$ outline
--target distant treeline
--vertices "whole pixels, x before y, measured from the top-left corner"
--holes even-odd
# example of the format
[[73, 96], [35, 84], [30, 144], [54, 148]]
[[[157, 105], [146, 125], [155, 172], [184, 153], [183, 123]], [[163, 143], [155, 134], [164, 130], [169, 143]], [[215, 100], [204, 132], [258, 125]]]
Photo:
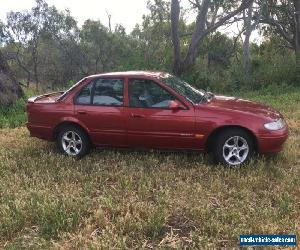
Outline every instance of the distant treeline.
[[[36, 5], [31, 10], [20, 12], [9, 12], [6, 20], [0, 21], [1, 50], [16, 77], [26, 85], [32, 84], [38, 88], [45, 89], [65, 88], [85, 76], [90, 74], [113, 71], [136, 70], [156, 70], [173, 72], [201, 88], [220, 89], [238, 89], [245, 88], [254, 89], [261, 88], [267, 85], [299, 85], [299, 69], [297, 61], [299, 50], [300, 39], [297, 39], [299, 29], [297, 11], [297, 3], [283, 0], [277, 1], [259, 0], [227, 1], [191, 0], [189, 9], [183, 9], [178, 0], [167, 1], [161, 0], [148, 1], [149, 14], [144, 16], [142, 24], [137, 24], [131, 33], [126, 33], [125, 28], [119, 24], [114, 27], [103, 25], [100, 21], [86, 20], [80, 28], [68, 10], [60, 11], [53, 6], [49, 6], [44, 0], [36, 0]], [[238, 21], [240, 25], [231, 37], [217, 31], [219, 27], [226, 27], [232, 24], [231, 31]], [[263, 36], [263, 40], [260, 44], [250, 43], [251, 34], [256, 30]], [[186, 22], [186, 17], [193, 12], [198, 14], [195, 21], [191, 23]], [[108, 23], [115, 17], [108, 15]]]

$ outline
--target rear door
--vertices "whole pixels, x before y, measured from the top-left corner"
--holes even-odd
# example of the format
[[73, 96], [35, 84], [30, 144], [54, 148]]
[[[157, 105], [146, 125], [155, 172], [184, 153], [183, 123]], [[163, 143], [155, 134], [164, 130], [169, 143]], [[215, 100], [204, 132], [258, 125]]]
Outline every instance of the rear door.
[[[132, 78], [128, 80], [128, 107], [126, 111], [128, 120], [128, 143], [131, 147], [148, 148], [192, 149], [197, 148], [197, 141], [195, 137], [195, 112], [193, 107], [187, 107], [176, 98], [158, 83], [153, 80], [140, 78], [138, 79]], [[175, 100], [180, 103], [182, 109], [174, 110], [169, 109], [169, 103], [171, 100]]]
[[74, 97], [75, 114], [76, 118], [82, 122], [90, 131], [91, 138], [94, 144], [99, 145], [124, 146], [126, 145], [126, 132], [124, 106], [124, 78], [98, 78], [83, 87], [79, 93]]

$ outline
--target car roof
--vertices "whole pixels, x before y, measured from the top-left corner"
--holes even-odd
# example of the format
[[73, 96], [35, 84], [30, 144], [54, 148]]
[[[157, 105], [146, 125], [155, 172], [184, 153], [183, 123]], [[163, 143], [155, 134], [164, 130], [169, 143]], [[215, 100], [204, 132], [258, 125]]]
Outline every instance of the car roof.
[[112, 72], [97, 74], [88, 76], [87, 78], [93, 78], [105, 76], [109, 77], [110, 76], [114, 77], [114, 76], [118, 77], [123, 76], [135, 76], [135, 77], [139, 76], [158, 77], [166, 74], [168, 74], [164, 72], [146, 71], [125, 71], [123, 72]]

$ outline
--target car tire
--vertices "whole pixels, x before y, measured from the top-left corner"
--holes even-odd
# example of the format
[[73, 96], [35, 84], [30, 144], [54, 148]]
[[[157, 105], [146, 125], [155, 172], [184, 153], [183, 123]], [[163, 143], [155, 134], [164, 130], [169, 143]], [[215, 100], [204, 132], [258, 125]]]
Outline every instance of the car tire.
[[233, 167], [240, 166], [248, 162], [252, 156], [254, 152], [254, 141], [252, 136], [246, 131], [242, 129], [236, 128], [227, 129], [220, 132], [215, 138], [214, 147], [213, 151], [215, 160], [218, 163], [229, 166]]
[[91, 145], [90, 140], [88, 136], [84, 130], [79, 127], [70, 125], [69, 126], [65, 126], [60, 129], [57, 138], [57, 144], [59, 149], [63, 154], [74, 157], [79, 158], [83, 157], [85, 155], [89, 152]]

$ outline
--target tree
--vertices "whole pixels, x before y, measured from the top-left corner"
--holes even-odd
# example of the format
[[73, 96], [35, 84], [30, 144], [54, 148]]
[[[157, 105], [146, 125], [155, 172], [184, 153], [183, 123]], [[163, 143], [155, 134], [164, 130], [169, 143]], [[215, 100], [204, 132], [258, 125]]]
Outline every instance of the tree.
[[268, 0], [265, 2], [260, 1], [261, 8], [263, 9], [261, 18], [259, 18], [259, 23], [264, 24], [262, 27], [263, 33], [265, 36], [272, 35], [277, 35], [282, 38], [285, 43], [284, 45], [292, 49], [295, 49], [295, 30], [294, 7], [291, 1], [283, 0]]
[[243, 11], [244, 30], [245, 30], [244, 36], [243, 47], [243, 65], [244, 71], [248, 72], [249, 68], [250, 52], [250, 37], [252, 32], [254, 28], [251, 24], [252, 20], [253, 10], [253, 3], [251, 3], [248, 8]]
[[62, 12], [59, 11], [52, 5], [47, 13], [47, 29], [46, 27], [48, 37], [46, 37], [46, 41], [56, 44], [55, 46], [59, 51], [59, 58], [55, 58], [60, 64], [58, 69], [62, 70], [61, 75], [63, 75], [66, 80], [75, 79], [77, 80], [83, 76], [89, 74], [86, 70], [85, 63], [85, 56], [80, 45], [80, 29], [78, 28], [76, 20], [70, 15], [70, 11], [68, 9]]
[[[18, 66], [26, 73], [28, 86], [33, 78], [37, 88], [42, 84], [47, 87], [51, 85], [52, 88], [71, 79], [78, 79], [87, 73], [82, 70], [82, 54], [78, 43], [79, 39], [79, 30], [76, 22], [68, 10], [62, 11], [58, 11], [54, 6], [50, 6], [43, 0], [36, 0], [36, 6], [29, 11], [17, 12], [10, 12], [7, 18], [7, 22], [5, 26], [2, 30], [7, 52], [11, 55], [9, 59], [14, 59]], [[23, 78], [23, 74], [17, 74], [20, 76]]]
[[300, 4], [299, 0], [294, 0], [295, 16], [295, 47], [296, 55], [297, 73], [297, 79], [299, 83], [300, 81]]
[[143, 16], [143, 21], [141, 25], [136, 25], [135, 29], [132, 31], [131, 35], [136, 41], [138, 50], [141, 62], [139, 62], [140, 68], [166, 70], [170, 70], [170, 68], [172, 57], [172, 45], [170, 42], [171, 37], [170, 34], [170, 4], [163, 0], [157, 0], [153, 1], [148, 1], [147, 7], [150, 13]]
[[[221, 5], [219, 1], [212, 2], [209, 0], [203, 0], [200, 4], [200, 0], [195, 0], [195, 2], [190, 1], [197, 10], [197, 17], [195, 23], [195, 25], [189, 45], [185, 57], [182, 56], [180, 36], [179, 31], [180, 11], [180, 7], [179, 0], [171, 0], [171, 28], [174, 58], [173, 67], [174, 74], [181, 75], [194, 65], [197, 55], [198, 48], [202, 40], [209, 34], [213, 32], [221, 26], [226, 24], [234, 17], [250, 5], [254, 0], [242, 0], [241, 4], [237, 7], [235, 6], [236, 4], [231, 2], [228, 6], [226, 2], [221, 1]], [[218, 12], [219, 8], [224, 10], [224, 14], [218, 17]]]
[[[48, 10], [48, 4], [43, 0], [36, 0], [36, 5], [31, 11], [19, 12], [11, 12], [8, 14], [7, 21], [6, 35], [8, 38], [10, 43], [14, 45], [16, 49], [16, 58], [18, 62], [20, 67], [28, 73], [28, 82], [33, 74], [33, 76], [36, 84], [36, 88], [38, 88], [39, 80], [38, 63], [39, 65], [39, 54], [38, 47], [42, 36], [45, 31], [45, 29], [47, 22], [46, 14]], [[20, 51], [24, 45], [27, 49], [30, 58], [28, 62], [29, 66], [25, 64], [23, 59], [20, 55]]]
[[3, 106], [8, 106], [15, 102], [17, 99], [23, 96], [23, 92], [15, 77], [14, 76], [11, 71], [1, 51], [0, 52], [0, 105]]
[[260, 3], [263, 7], [262, 15], [258, 22], [265, 25], [262, 28], [265, 35], [276, 35], [282, 39], [282, 45], [291, 49], [295, 51], [297, 68], [298, 76], [298, 81], [300, 81], [300, 4], [299, 0], [295, 0], [291, 1], [287, 0], [267, 0], [266, 3]]
[[110, 53], [111, 47], [111, 36], [109, 33], [111, 32], [98, 21], [86, 20], [80, 32], [80, 45], [83, 52], [84, 62], [88, 74], [94, 74], [100, 72], [107, 71], [109, 66], [112, 62]]
[[256, 28], [259, 23], [259, 21], [261, 17], [263, 9], [265, 5], [265, 0], [262, 0], [258, 5], [257, 2], [253, 2], [247, 7], [249, 8], [244, 9], [243, 14], [243, 30], [244, 34], [243, 47], [243, 68], [246, 73], [250, 71], [249, 70], [250, 64], [249, 66], [250, 58], [250, 38], [252, 34], [252, 33]]

